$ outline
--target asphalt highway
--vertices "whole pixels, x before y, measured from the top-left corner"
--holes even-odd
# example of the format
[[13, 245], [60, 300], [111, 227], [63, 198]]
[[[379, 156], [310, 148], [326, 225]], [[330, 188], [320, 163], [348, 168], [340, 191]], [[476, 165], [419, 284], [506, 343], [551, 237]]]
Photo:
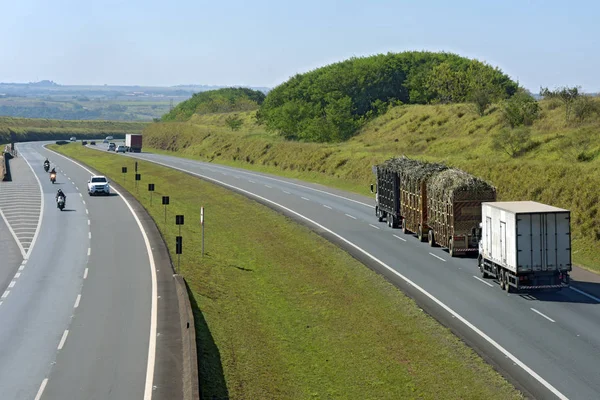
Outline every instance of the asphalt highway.
[[[152, 392], [146, 389], [151, 328], [152, 282], [148, 250], [140, 229], [127, 205], [115, 194], [108, 197], [89, 197], [85, 186], [90, 174], [75, 164], [46, 150], [38, 143], [18, 144], [19, 154], [31, 164], [41, 183], [43, 210], [36, 242], [7, 287], [0, 287], [0, 293], [5, 293], [0, 304], [0, 399], [143, 399], [146, 392]], [[56, 167], [58, 174], [56, 185], [50, 182], [42, 164], [46, 155]], [[59, 187], [67, 194], [66, 209], [62, 212], [55, 207], [54, 195]], [[7, 285], [7, 279], [0, 274], [0, 284]], [[0, 239], [4, 240], [5, 230], [0, 228]], [[14, 244], [5, 244], [14, 254]]]
[[[481, 278], [474, 258], [451, 258], [445, 249], [431, 247], [426, 243], [421, 243], [412, 235], [407, 235], [376, 221], [373, 199], [309, 183], [208, 163], [149, 153], [128, 153], [121, 155], [150, 161], [187, 172], [247, 195], [308, 225], [346, 249], [374, 269], [385, 275], [399, 287], [416, 299], [423, 308], [449, 327], [497, 367], [526, 393], [537, 398], [600, 399], [600, 298], [580, 289], [565, 289], [558, 293], [507, 294], [500, 289], [497, 282]], [[95, 149], [106, 150], [105, 145], [99, 144]], [[144, 180], [150, 178], [141, 171]]]

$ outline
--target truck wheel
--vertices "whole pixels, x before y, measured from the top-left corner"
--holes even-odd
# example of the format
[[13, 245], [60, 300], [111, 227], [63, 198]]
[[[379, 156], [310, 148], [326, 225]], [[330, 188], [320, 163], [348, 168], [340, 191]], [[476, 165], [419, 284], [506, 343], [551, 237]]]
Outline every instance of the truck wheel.
[[435, 243], [433, 231], [431, 230], [429, 230], [428, 235], [428, 240], [429, 244], [431, 247], [435, 247]]
[[505, 288], [506, 288], [504, 279], [505, 279], [504, 271], [500, 269], [498, 275], [499, 282], [500, 284], [501, 290], [505, 290]]
[[393, 228], [394, 228], [395, 224], [394, 217], [392, 214], [388, 214], [387, 221], [388, 227]]
[[453, 257], [455, 256], [454, 247], [453, 239], [450, 239], [449, 242], [449, 248], [448, 246], [449, 254], [452, 258]]
[[403, 217], [401, 220], [401, 227], [402, 231], [404, 234], [408, 234], [409, 232], [406, 226], [406, 221]]
[[481, 256], [478, 256], [478, 263], [480, 271], [481, 274], [484, 279], [489, 277], [489, 276], [485, 270], [483, 260]]
[[508, 272], [506, 271], [504, 271], [504, 279], [505, 289], [507, 293], [511, 293], [511, 286], [509, 282]]
[[378, 217], [378, 221], [381, 222], [383, 221], [382, 213], [379, 209], [377, 205], [376, 208], [376, 216]]
[[422, 242], [423, 240], [422, 227], [419, 225], [417, 232], [417, 236], [418, 240]]

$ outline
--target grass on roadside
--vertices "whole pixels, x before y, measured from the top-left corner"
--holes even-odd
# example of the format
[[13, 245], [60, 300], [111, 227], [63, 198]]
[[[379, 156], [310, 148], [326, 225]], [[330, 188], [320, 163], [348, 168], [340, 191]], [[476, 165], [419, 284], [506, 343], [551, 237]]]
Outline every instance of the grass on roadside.
[[[259, 399], [315, 399], [336, 398], [359, 399], [476, 399], [501, 399], [522, 398], [520, 394], [473, 351], [447, 329], [441, 326], [387, 281], [309, 229], [254, 201], [183, 173], [138, 160], [142, 181], [139, 192], [135, 190], [132, 174], [124, 183], [120, 167], [127, 166], [133, 171], [133, 159], [91, 150], [76, 145], [52, 147], [98, 170], [133, 193], [152, 215], [164, 237], [174, 260], [176, 227], [173, 220], [176, 214], [185, 214], [186, 224], [182, 227], [183, 245], [181, 271], [192, 291], [196, 317], [202, 398]], [[201, 231], [198, 223], [200, 206], [205, 206], [206, 255], [201, 258]], [[168, 223], [164, 225], [164, 209], [158, 200], [161, 194], [169, 194]], [[146, 183], [155, 183], [154, 203], [150, 205]]]

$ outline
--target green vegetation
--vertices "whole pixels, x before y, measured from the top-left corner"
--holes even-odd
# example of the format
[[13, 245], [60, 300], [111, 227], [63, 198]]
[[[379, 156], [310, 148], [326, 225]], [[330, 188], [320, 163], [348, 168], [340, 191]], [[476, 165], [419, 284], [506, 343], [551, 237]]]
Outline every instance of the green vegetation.
[[304, 74], [298, 74], [269, 92], [257, 115], [258, 121], [265, 124], [267, 129], [289, 139], [316, 142], [329, 142], [344, 141], [356, 134], [358, 128], [376, 116], [384, 114], [391, 105], [469, 102], [473, 103], [479, 115], [483, 115], [492, 102], [513, 96], [517, 89], [517, 84], [499, 70], [481, 62], [446, 53], [416, 52], [391, 53], [362, 58], [355, 58], [326, 66]]
[[195, 114], [226, 113], [224, 112], [256, 110], [263, 102], [265, 97], [263, 92], [246, 88], [224, 88], [222, 89], [214, 90], [196, 93], [189, 99], [180, 103], [172, 110], [162, 117], [162, 121], [187, 121]]
[[[226, 115], [197, 116], [188, 123], [174, 124], [151, 124], [145, 130], [145, 145], [162, 151], [175, 152], [180, 156], [222, 163], [312, 181], [371, 196], [367, 185], [373, 182], [371, 167], [389, 158], [403, 154], [415, 158], [444, 163], [459, 168], [489, 181], [498, 187], [498, 200], [534, 200], [572, 210], [573, 248], [574, 262], [587, 268], [600, 272], [600, 178], [600, 116], [595, 112], [581, 122], [576, 119], [565, 122], [565, 110], [562, 102], [551, 99], [538, 102], [537, 116], [513, 131], [506, 119], [502, 103], [492, 106], [483, 118], [469, 104], [436, 105], [409, 105], [397, 106], [365, 125], [356, 136], [342, 144], [322, 144], [287, 141], [251, 123], [253, 113], [238, 113], [245, 123], [239, 132], [231, 133], [225, 122]], [[509, 155], [501, 146], [493, 147], [498, 135], [505, 135], [503, 146], [518, 145]], [[594, 107], [600, 105], [599, 99], [588, 98]], [[524, 138], [528, 141], [524, 147], [518, 141]]]
[[74, 121], [1, 117], [0, 118], [0, 143], [4, 143], [24, 141], [49, 140], [54, 140], [69, 139], [70, 136], [75, 136], [79, 139], [86, 138], [99, 138], [110, 135], [120, 138], [125, 136], [128, 133], [142, 133], [146, 123], [132, 122], [106, 121]]
[[[206, 256], [200, 256], [200, 228], [196, 222], [182, 226], [184, 245], [180, 271], [190, 286], [197, 330], [202, 399], [316, 399], [333, 398], [356, 399], [378, 398], [385, 399], [464, 399], [468, 398], [497, 399], [522, 398], [519, 394], [487, 364], [447, 329], [443, 328], [386, 280], [362, 265], [349, 255], [307, 228], [249, 199], [175, 170], [140, 161], [139, 168], [145, 180], [156, 183], [155, 201], [150, 205], [148, 192], [134, 189], [134, 180], [128, 179], [124, 186], [139, 199], [156, 221], [173, 257], [177, 231], [171, 219], [174, 214], [184, 214], [188, 221], [198, 221], [200, 205], [206, 208]], [[128, 164], [132, 168], [134, 160], [73, 145], [52, 148], [87, 164], [121, 184], [121, 166]], [[163, 225], [163, 207], [156, 200], [161, 193], [170, 194], [169, 227]]]

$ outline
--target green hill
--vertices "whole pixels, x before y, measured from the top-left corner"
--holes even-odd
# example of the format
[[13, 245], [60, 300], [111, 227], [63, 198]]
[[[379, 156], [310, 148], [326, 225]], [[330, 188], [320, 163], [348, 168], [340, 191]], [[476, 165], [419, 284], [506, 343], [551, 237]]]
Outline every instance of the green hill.
[[364, 123], [379, 115], [384, 114], [391, 105], [405, 104], [455, 103], [473, 101], [479, 105], [482, 114], [490, 103], [512, 96], [517, 90], [517, 84], [499, 70], [481, 62], [448, 53], [416, 52], [382, 54], [361, 58], [355, 58], [325, 66], [304, 74], [298, 74], [269, 92], [258, 113], [258, 118], [268, 129], [288, 139], [318, 142], [344, 141], [353, 136]]
[[5, 143], [23, 141], [50, 140], [69, 139], [70, 136], [76, 136], [79, 138], [97, 138], [109, 135], [121, 137], [128, 133], [141, 133], [148, 123], [132, 122], [89, 120], [86, 121], [70, 120], [33, 119], [27, 118], [0, 117], [0, 143]]
[[238, 113], [244, 124], [239, 132], [231, 132], [225, 121], [227, 114], [195, 116], [189, 123], [149, 124], [144, 132], [146, 145], [159, 149], [177, 152], [180, 156], [196, 158], [300, 178], [366, 194], [373, 179], [371, 166], [391, 157], [401, 154], [456, 166], [492, 182], [497, 186], [500, 200], [535, 200], [572, 210], [573, 238], [573, 255], [575, 263], [600, 271], [600, 160], [600, 116], [594, 114], [582, 122], [565, 122], [565, 108], [554, 100], [540, 101], [539, 118], [529, 127], [531, 136], [523, 150], [513, 158], [501, 149], [493, 148], [494, 137], [505, 131], [506, 122], [499, 106], [494, 106], [481, 118], [469, 104], [397, 106], [366, 124], [356, 136], [344, 143], [332, 144], [304, 143], [286, 140], [253, 123], [253, 112]]
[[195, 114], [204, 115], [202, 114], [256, 110], [262, 103], [265, 97], [264, 93], [259, 91], [246, 88], [222, 88], [224, 89], [213, 90], [196, 93], [189, 99], [180, 103], [169, 112], [162, 117], [162, 121], [187, 121]]

